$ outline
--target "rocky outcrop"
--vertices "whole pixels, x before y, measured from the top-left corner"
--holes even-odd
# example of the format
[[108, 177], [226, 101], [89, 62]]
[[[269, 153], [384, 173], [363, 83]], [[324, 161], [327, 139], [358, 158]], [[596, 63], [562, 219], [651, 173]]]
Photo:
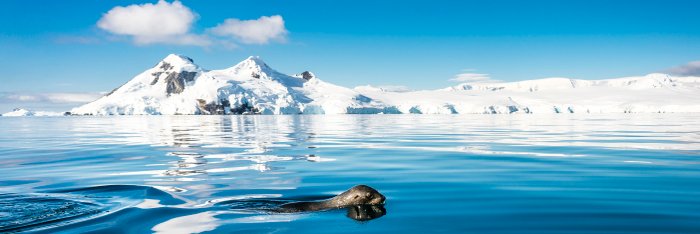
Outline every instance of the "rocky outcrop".
[[305, 71], [300, 74], [303, 79], [305, 80], [309, 80], [315, 77], [316, 76], [312, 73], [308, 71]]
[[178, 94], [183, 92], [185, 88], [185, 84], [194, 80], [194, 79], [198, 73], [194, 72], [183, 71], [181, 72], [172, 72], [167, 75], [164, 80], [166, 83], [166, 93], [169, 95], [174, 93]]
[[223, 104], [213, 103], [207, 103], [205, 100], [201, 99], [197, 99], [198, 108], [199, 114], [206, 115], [221, 115], [226, 114], [226, 109], [224, 105]]
[[247, 103], [243, 103], [242, 105], [231, 108], [230, 114], [239, 115], [257, 115], [262, 113], [259, 109]]

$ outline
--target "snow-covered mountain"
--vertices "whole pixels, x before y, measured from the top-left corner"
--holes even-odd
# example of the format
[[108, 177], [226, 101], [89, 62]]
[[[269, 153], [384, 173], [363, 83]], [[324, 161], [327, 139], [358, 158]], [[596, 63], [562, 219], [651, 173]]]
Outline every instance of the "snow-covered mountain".
[[232, 67], [220, 70], [205, 70], [195, 64], [191, 58], [171, 54], [151, 68], [138, 75], [125, 84], [97, 100], [71, 110], [72, 114], [83, 115], [181, 114], [353, 114], [357, 113], [376, 114], [382, 113], [449, 114], [480, 113], [598, 113], [663, 112], [700, 112], [700, 77], [673, 77], [663, 74], [652, 74], [645, 76], [603, 80], [581, 80], [562, 78], [554, 78], [504, 83], [467, 83], [439, 90], [393, 92], [369, 86], [363, 86], [351, 89], [324, 82], [308, 71], [295, 75], [287, 75], [274, 70], [258, 57], [250, 57]]
[[183, 56], [171, 54], [158, 63], [155, 67], [148, 69], [120, 87], [97, 100], [71, 110], [72, 114], [85, 115], [191, 114], [333, 114], [356, 113], [382, 113], [385, 105], [350, 89], [327, 83], [319, 79], [312, 73], [307, 71], [293, 76], [286, 75], [274, 70], [259, 58], [250, 57], [234, 66], [223, 70], [205, 70], [194, 64], [193, 60]]
[[669, 87], [683, 87], [700, 88], [700, 78], [696, 77], [686, 77], [680, 78], [658, 73], [653, 73], [642, 77], [631, 77], [602, 80], [585, 80], [565, 78], [549, 78], [514, 82], [504, 83], [478, 83], [474, 84], [466, 83], [444, 89], [447, 90], [477, 90], [496, 91], [501, 90], [534, 92], [541, 91], [597, 87], [619, 88], [640, 90]]
[[40, 111], [34, 111], [22, 108], [16, 108], [12, 110], [12, 111], [1, 114], [0, 116], [9, 117], [13, 117], [34, 116], [61, 116], [65, 114], [63, 113], [54, 112]]
[[359, 89], [361, 93], [369, 97], [395, 107], [402, 113], [440, 114], [451, 113], [484, 113], [488, 114], [507, 113], [637, 113], [700, 112], [700, 77], [673, 77], [663, 74], [651, 74], [644, 76], [602, 80], [582, 80], [563, 78], [552, 78], [514, 82], [492, 83], [466, 83], [439, 90], [406, 92], [401, 93], [377, 91], [365, 88]]

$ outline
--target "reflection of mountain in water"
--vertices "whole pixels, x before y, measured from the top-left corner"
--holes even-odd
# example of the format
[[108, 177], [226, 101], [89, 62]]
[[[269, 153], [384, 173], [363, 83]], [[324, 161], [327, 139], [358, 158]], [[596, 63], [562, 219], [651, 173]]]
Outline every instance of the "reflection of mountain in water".
[[[268, 118], [256, 116], [126, 116], [114, 118], [115, 124], [108, 126], [93, 126], [92, 119], [88, 118], [74, 126], [76, 132], [92, 132], [113, 136], [109, 139], [91, 139], [90, 144], [104, 144], [149, 147], [151, 155], [130, 157], [140, 159], [143, 164], [126, 171], [110, 174], [118, 176], [133, 176], [142, 177], [149, 185], [162, 186], [172, 186], [183, 191], [211, 191], [212, 186], [243, 188], [253, 185], [279, 189], [295, 189], [300, 179], [288, 170], [284, 170], [289, 164], [333, 161], [332, 158], [319, 154], [312, 129], [316, 127], [309, 119], [289, 118]], [[212, 185], [212, 180], [219, 182]], [[207, 194], [196, 194], [203, 197]]]
[[98, 141], [93, 143], [99, 143], [103, 141], [112, 143], [117, 142], [127, 144], [140, 145], [147, 144], [155, 146], [168, 146], [180, 148], [240, 148], [254, 152], [263, 153], [266, 148], [279, 146], [286, 147], [309, 141], [314, 134], [309, 120], [302, 122], [294, 117], [284, 118], [270, 118], [250, 116], [124, 116], [114, 118], [115, 125], [109, 126], [99, 125], [100, 120], [87, 118], [75, 123], [74, 131], [109, 133], [114, 135], [114, 139], [90, 139]]

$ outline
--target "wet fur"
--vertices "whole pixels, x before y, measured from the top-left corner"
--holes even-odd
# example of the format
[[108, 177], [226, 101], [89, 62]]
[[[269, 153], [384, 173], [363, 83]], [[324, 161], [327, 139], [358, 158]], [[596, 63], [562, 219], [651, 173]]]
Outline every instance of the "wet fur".
[[306, 212], [328, 210], [345, 208], [353, 206], [368, 205], [378, 205], [383, 204], [385, 200], [385, 196], [384, 196], [376, 190], [366, 185], [358, 185], [330, 199], [318, 201], [294, 202], [281, 205], [278, 211], [286, 213], [299, 212]]

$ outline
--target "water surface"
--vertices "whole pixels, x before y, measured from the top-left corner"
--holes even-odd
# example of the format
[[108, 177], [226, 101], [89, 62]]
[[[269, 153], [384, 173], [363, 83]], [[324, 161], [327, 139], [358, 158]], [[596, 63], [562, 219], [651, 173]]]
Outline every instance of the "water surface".
[[[74, 232], [269, 233], [335, 232], [340, 233], [415, 233], [438, 232], [481, 233], [700, 233], [700, 116], [675, 114], [631, 115], [356, 115], [324, 116], [145, 116], [0, 118], [0, 231]], [[329, 198], [357, 184], [368, 184], [388, 197], [384, 210], [339, 210], [310, 213], [280, 214], [264, 210], [286, 202]], [[359, 221], [352, 218], [368, 212], [375, 215], [369, 220]]]

